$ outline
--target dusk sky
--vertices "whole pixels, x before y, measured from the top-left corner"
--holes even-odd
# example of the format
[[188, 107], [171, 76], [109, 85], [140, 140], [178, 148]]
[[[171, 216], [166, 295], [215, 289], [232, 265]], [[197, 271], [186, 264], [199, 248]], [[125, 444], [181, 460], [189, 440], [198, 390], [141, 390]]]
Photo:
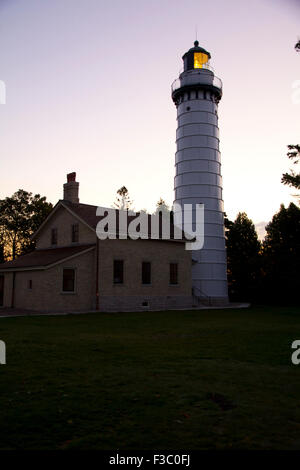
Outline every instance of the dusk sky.
[[282, 202], [286, 204], [296, 199], [291, 196], [296, 192], [280, 184], [281, 175], [292, 166], [286, 156], [287, 144], [300, 144], [300, 104], [293, 101], [293, 86], [300, 77], [300, 54], [293, 48], [300, 34], [300, 0], [216, 0], [209, 2], [190, 0], [121, 0], [109, 2], [98, 0], [0, 0], [0, 79], [5, 82], [7, 90], [6, 104], [0, 106], [1, 179], [0, 198], [10, 195], [20, 188], [44, 195], [55, 204], [62, 196], [62, 187], [68, 172], [76, 171], [80, 187], [80, 202], [111, 207], [118, 188], [127, 185], [136, 210], [143, 208], [153, 210], [160, 196], [170, 204], [173, 200], [173, 190], [176, 119], [176, 109], [171, 99], [170, 87], [182, 66], [181, 56], [194, 44], [196, 24], [200, 45], [212, 53], [211, 65], [223, 82], [223, 97], [219, 105], [220, 146], [222, 161], [224, 209], [231, 219], [240, 211], [245, 211], [254, 222], [269, 221]]

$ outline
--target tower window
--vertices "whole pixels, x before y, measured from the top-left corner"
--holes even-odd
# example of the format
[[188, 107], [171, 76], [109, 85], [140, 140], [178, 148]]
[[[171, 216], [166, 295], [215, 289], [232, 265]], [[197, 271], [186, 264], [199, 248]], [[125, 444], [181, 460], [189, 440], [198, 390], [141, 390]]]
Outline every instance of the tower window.
[[175, 285], [178, 284], [178, 263], [170, 263], [170, 267], [169, 265], [170, 271], [170, 283], [171, 285]]
[[186, 109], [188, 112], [190, 109], [189, 105]]
[[28, 289], [31, 290], [32, 290], [32, 280], [30, 280], [32, 279], [28, 280]]
[[142, 262], [142, 284], [151, 284], [151, 263], [149, 262]]
[[52, 228], [51, 231], [51, 245], [57, 245], [58, 235], [58, 233], [57, 228]]
[[114, 260], [113, 271], [113, 280], [114, 284], [123, 284], [124, 280], [124, 261], [122, 260]]
[[79, 224], [75, 223], [77, 224], [72, 224], [72, 242], [74, 243], [79, 241]]

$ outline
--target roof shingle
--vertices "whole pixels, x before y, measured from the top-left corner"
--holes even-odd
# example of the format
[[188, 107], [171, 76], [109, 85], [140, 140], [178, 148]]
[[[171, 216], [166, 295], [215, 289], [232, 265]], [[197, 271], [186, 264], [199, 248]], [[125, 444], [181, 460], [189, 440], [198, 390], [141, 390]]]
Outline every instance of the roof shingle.
[[96, 245], [91, 244], [86, 245], [75, 246], [56, 248], [35, 250], [27, 254], [21, 256], [15, 260], [0, 264], [0, 271], [8, 269], [12, 270], [16, 269], [25, 268], [29, 268], [46, 267], [62, 260], [69, 257], [80, 253]]

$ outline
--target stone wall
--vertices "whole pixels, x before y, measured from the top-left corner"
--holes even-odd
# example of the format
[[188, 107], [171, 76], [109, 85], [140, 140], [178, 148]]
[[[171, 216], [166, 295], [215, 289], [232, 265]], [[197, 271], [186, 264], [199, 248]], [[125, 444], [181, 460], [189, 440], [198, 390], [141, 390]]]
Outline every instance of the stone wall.
[[191, 296], [173, 295], [167, 296], [145, 295], [143, 296], [100, 296], [100, 311], [109, 312], [123, 312], [146, 311], [152, 311], [184, 309], [190, 309], [193, 305]]
[[[95, 309], [95, 249], [86, 253], [64, 262], [49, 269], [37, 271], [28, 271], [16, 272], [15, 277], [15, 284], [14, 307], [17, 308], [38, 310], [45, 311], [70, 311], [91, 310]], [[74, 268], [76, 273], [75, 281], [76, 285], [74, 293], [62, 293], [63, 273], [63, 268]], [[30, 279], [32, 282], [32, 289], [28, 288]]]
[[[192, 306], [191, 285], [191, 252], [185, 249], [185, 244], [181, 242], [152, 240], [104, 240], [99, 242], [99, 274], [100, 310], [113, 311], [158, 310], [177, 308], [188, 308]], [[124, 260], [124, 284], [113, 284], [113, 263], [114, 259]], [[151, 285], [142, 285], [142, 261], [151, 262]], [[169, 263], [178, 263], [178, 285], [170, 285], [169, 278]], [[149, 304], [143, 306], [143, 303]]]

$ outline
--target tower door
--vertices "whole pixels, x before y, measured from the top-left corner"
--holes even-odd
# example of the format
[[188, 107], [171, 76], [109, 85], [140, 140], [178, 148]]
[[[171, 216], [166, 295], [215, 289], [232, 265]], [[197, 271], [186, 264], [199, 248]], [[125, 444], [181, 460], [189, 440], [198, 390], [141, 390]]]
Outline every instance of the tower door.
[[0, 275], [0, 306], [3, 306], [4, 292], [4, 275]]

